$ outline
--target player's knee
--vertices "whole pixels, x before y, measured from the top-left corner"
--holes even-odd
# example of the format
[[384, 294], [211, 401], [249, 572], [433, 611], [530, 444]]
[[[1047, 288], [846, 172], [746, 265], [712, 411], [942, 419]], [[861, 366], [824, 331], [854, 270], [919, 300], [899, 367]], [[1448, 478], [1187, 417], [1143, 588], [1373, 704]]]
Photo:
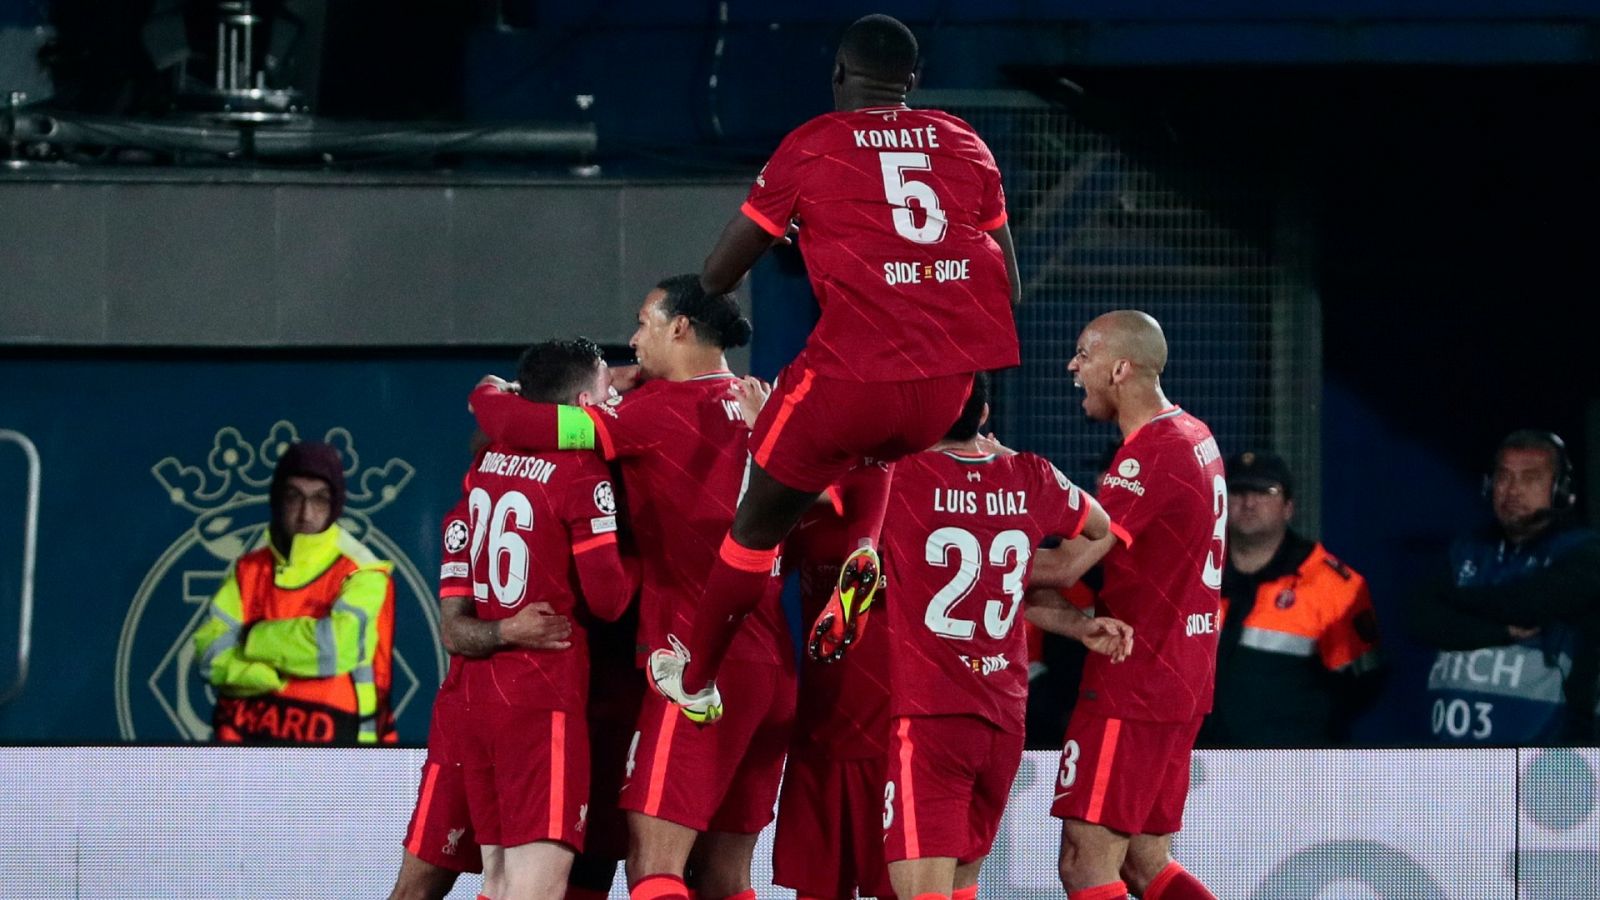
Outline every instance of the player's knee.
[[1123, 862], [1120, 873], [1122, 879], [1132, 893], [1142, 895], [1149, 885], [1165, 866], [1168, 860], [1164, 857], [1157, 859], [1130, 852]]

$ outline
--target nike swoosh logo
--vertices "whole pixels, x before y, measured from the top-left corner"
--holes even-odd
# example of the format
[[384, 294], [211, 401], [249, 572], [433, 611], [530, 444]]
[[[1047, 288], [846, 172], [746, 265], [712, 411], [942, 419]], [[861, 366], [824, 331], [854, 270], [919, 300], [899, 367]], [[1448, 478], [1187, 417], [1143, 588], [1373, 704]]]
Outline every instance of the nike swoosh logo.
[[1054, 795], [1053, 800], [1060, 800], [1070, 795], [1070, 791], [1066, 792], [1058, 793]]

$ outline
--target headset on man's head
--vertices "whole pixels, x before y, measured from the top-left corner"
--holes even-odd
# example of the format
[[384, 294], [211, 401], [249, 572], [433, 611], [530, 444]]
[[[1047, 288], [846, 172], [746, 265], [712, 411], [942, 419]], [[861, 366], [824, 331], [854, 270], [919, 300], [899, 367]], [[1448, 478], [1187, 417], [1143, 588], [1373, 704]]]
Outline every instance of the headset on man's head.
[[[1571, 508], [1576, 502], [1574, 487], [1574, 468], [1563, 439], [1555, 432], [1536, 429], [1519, 429], [1506, 435], [1497, 447], [1493, 458], [1497, 467], [1501, 453], [1508, 449], [1549, 449], [1555, 457], [1555, 476], [1552, 482], [1550, 502], [1553, 510], [1561, 511]], [[1492, 495], [1493, 474], [1492, 470], [1484, 479], [1484, 496]]]

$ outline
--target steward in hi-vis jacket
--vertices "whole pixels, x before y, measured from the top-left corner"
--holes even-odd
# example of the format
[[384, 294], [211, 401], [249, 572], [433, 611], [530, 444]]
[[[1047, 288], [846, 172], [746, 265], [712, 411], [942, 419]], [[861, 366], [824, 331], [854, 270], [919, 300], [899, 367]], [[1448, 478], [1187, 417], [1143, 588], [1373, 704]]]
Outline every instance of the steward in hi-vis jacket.
[[327, 444], [304, 442], [289, 445], [277, 465], [272, 482], [270, 538], [266, 545], [242, 555], [211, 602], [207, 618], [194, 635], [199, 672], [219, 691], [213, 718], [215, 739], [226, 742], [282, 744], [370, 744], [397, 741], [389, 701], [392, 659], [393, 603], [392, 563], [380, 559], [336, 523], [344, 505], [345, 485], [339, 452]]
[[1209, 745], [1262, 746], [1323, 746], [1344, 743], [1352, 717], [1375, 697], [1379, 664], [1377, 623], [1367, 584], [1361, 575], [1322, 546], [1288, 528], [1294, 511], [1292, 485], [1286, 463], [1274, 454], [1247, 452], [1228, 460], [1226, 473], [1229, 495], [1227, 563], [1223, 573], [1215, 706], [1202, 731], [1201, 742]]

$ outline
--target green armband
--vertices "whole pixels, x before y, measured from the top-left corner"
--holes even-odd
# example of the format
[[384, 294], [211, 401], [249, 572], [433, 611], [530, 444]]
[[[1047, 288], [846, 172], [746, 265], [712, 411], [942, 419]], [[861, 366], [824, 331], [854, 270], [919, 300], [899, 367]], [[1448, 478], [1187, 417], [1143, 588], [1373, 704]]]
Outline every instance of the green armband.
[[557, 409], [557, 448], [562, 450], [571, 449], [595, 449], [595, 434], [594, 423], [582, 408], [565, 405], [559, 405]]

